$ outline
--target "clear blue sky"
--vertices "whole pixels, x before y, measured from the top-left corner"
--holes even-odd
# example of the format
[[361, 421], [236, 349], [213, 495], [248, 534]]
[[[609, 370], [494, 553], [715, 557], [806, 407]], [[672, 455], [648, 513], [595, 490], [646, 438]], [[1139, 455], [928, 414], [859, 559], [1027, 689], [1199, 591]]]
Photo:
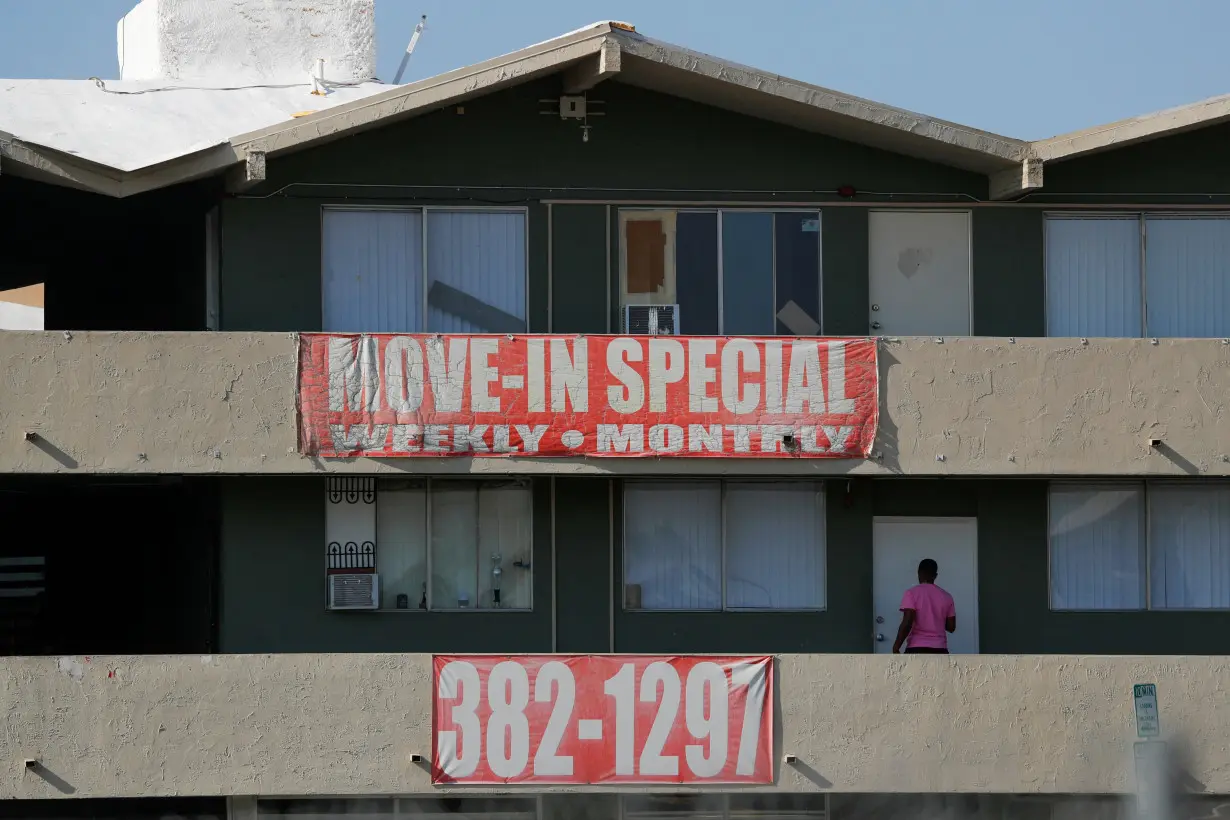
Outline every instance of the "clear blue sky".
[[[783, 75], [1014, 137], [1039, 138], [1230, 92], [1230, 0], [590, 0], [377, 0], [379, 77], [390, 82], [418, 15], [428, 13], [428, 28], [411, 61], [408, 78], [417, 79], [523, 47], [600, 19], [621, 19], [648, 35]], [[136, 0], [0, 0], [0, 77], [86, 78], [116, 76], [115, 23]]]

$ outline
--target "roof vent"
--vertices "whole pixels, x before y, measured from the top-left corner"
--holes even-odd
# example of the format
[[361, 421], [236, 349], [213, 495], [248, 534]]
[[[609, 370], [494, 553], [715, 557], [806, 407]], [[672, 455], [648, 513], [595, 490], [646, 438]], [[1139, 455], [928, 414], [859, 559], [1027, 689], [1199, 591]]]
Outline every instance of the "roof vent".
[[325, 60], [326, 79], [333, 82], [367, 81], [375, 76], [375, 0], [221, 0], [142, 0], [117, 24], [117, 43], [121, 80], [190, 82], [204, 85], [297, 84], [307, 82], [319, 60]]

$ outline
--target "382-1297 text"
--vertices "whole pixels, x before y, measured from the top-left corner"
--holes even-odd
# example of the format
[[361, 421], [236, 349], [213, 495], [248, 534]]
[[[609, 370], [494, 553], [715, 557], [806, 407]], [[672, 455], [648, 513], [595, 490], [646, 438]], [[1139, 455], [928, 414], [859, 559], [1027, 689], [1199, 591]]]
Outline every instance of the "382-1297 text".
[[772, 658], [608, 656], [438, 657], [434, 659], [433, 781], [439, 783], [510, 783], [514, 782], [601, 783], [609, 782], [762, 783], [772, 782]]

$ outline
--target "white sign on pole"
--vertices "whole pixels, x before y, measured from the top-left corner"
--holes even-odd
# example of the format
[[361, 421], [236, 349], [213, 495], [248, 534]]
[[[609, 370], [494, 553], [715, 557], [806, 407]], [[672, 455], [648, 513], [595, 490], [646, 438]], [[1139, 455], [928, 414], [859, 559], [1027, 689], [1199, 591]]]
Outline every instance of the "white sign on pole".
[[1151, 683], [1133, 685], [1133, 691], [1138, 738], [1156, 737], [1160, 735], [1160, 719], [1157, 696], [1156, 685]]

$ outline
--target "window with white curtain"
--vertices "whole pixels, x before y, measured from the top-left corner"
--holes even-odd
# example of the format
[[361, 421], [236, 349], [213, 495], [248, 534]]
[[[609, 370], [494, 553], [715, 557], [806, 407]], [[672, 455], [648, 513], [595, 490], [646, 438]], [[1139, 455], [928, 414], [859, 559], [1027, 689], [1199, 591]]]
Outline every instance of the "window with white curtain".
[[483, 481], [433, 480], [431, 484], [431, 582], [433, 607], [439, 609], [495, 608], [530, 609], [530, 573], [532, 544], [531, 521], [532, 498], [528, 484]]
[[626, 601], [630, 609], [684, 610], [689, 609], [720, 609], [722, 605], [721, 484], [716, 481], [695, 482], [629, 482], [625, 484], [624, 503], [625, 536], [624, 540]]
[[1057, 610], [1230, 609], [1230, 484], [1215, 483], [1196, 485], [1154, 483], [1106, 485], [1055, 484], [1050, 490], [1050, 607]]
[[1230, 485], [1217, 484], [1205, 487], [1154, 486], [1150, 490], [1149, 538], [1151, 607], [1157, 609], [1230, 609]]
[[1120, 213], [1114, 214], [1057, 214], [1046, 217], [1046, 271], [1047, 331], [1049, 336], [1090, 337], [1160, 337], [1205, 338], [1230, 336], [1230, 283], [1225, 274], [1230, 267], [1230, 218], [1225, 215]]
[[1050, 537], [1051, 607], [1060, 610], [1130, 610], [1143, 608], [1145, 600], [1144, 488], [1133, 486], [1060, 486], [1052, 487], [1050, 495]]
[[1053, 337], [1138, 337], [1142, 335], [1141, 241], [1138, 215], [1117, 217], [1089, 218], [1048, 218], [1046, 222], [1046, 270], [1047, 334]]
[[322, 216], [322, 323], [326, 332], [372, 332], [511, 333], [527, 331], [527, 218], [524, 210], [490, 210], [431, 208], [382, 209], [325, 207]]
[[1230, 266], [1230, 219], [1222, 217], [1188, 217], [1150, 216], [1145, 219], [1146, 240], [1145, 265], [1147, 334], [1151, 336], [1203, 338], [1230, 336], [1230, 282], [1226, 279]]
[[624, 486], [624, 568], [625, 608], [632, 610], [820, 610], [825, 606], [825, 515], [823, 485], [812, 481], [627, 481]]
[[[528, 481], [428, 479], [395, 480], [333, 479], [326, 497], [326, 538], [328, 544], [373, 543], [381, 589], [380, 607], [389, 610], [527, 610], [532, 608], [532, 493]], [[366, 482], [371, 492], [337, 492], [332, 482]]]

